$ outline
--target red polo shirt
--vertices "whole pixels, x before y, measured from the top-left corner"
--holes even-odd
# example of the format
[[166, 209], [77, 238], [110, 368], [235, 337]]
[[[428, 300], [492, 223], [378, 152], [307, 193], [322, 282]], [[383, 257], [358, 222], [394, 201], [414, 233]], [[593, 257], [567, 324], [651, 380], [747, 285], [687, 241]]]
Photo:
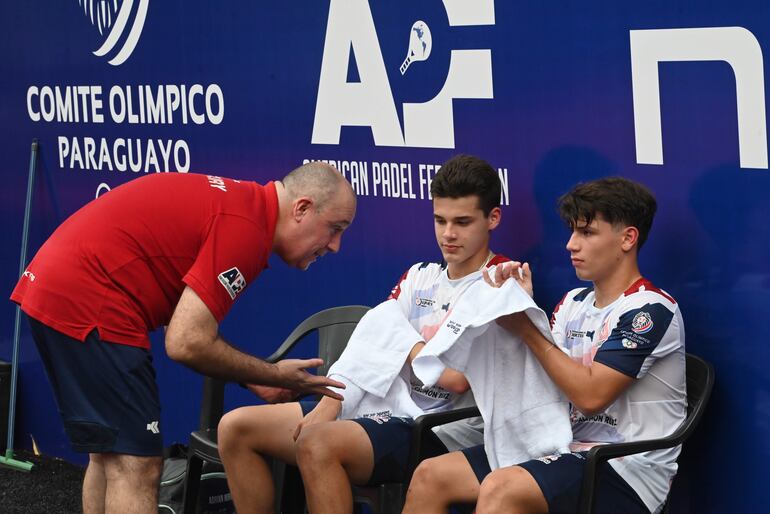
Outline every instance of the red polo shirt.
[[29, 316], [69, 336], [82, 341], [96, 327], [102, 340], [134, 346], [149, 348], [148, 332], [168, 323], [185, 286], [193, 288], [218, 321], [222, 320], [237, 297], [267, 265], [272, 246], [278, 212], [277, 194], [273, 182], [263, 186], [256, 183], [204, 175], [167, 173], [150, 175], [126, 183], [84, 206], [65, 221], [42, 246], [10, 296]]

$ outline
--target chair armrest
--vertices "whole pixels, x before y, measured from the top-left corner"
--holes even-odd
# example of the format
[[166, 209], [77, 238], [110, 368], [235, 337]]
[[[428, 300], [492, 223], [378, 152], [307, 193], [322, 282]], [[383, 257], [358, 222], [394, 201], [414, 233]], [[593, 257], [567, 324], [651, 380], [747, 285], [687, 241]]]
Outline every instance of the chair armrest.
[[597, 475], [597, 471], [599, 464], [614, 458], [632, 455], [644, 452], [675, 447], [683, 442], [686, 437], [687, 427], [686, 422], [671, 435], [663, 438], [623, 443], [606, 444], [595, 446], [588, 451], [581, 489], [581, 498], [580, 507], [577, 512], [581, 514], [590, 514], [593, 509]]
[[473, 417], [477, 417], [481, 415], [477, 406], [461, 408], [447, 411], [425, 414], [415, 419], [413, 434], [417, 433], [421, 433], [428, 429], [456, 421]]
[[407, 484], [409, 483], [412, 474], [419, 463], [421, 455], [423, 437], [426, 432], [434, 427], [446, 424], [463, 419], [480, 416], [480, 412], [476, 406], [434, 413], [425, 414], [416, 418], [412, 429], [409, 456], [407, 468]]

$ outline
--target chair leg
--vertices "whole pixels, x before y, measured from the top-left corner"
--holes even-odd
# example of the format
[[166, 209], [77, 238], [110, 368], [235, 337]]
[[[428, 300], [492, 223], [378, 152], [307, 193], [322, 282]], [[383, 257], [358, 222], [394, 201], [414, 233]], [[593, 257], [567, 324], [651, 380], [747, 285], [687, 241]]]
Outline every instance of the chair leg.
[[185, 478], [182, 511], [185, 514], [196, 514], [198, 505], [198, 497], [203, 461], [191, 452], [188, 458], [187, 468]]
[[285, 465], [283, 473], [283, 481], [280, 500], [282, 509], [280, 512], [287, 514], [304, 514], [306, 511], [306, 500], [304, 491], [304, 487], [299, 469], [295, 466]]
[[400, 514], [404, 503], [404, 485], [399, 483], [389, 483], [378, 486], [378, 501], [379, 505], [378, 512], [380, 514]]

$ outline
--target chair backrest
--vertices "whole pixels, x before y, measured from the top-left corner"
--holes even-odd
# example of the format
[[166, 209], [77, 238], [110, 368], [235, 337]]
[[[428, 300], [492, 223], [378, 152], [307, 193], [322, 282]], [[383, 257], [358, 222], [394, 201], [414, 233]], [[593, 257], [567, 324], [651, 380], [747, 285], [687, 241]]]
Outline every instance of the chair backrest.
[[694, 354], [686, 353], [686, 371], [687, 393], [688, 406], [687, 407], [687, 417], [683, 425], [684, 431], [682, 435], [683, 439], [687, 439], [698, 425], [702, 417], [709, 400], [713, 388], [715, 377], [715, 373], [712, 365]]
[[[330, 367], [340, 356], [357, 324], [370, 307], [359, 305], [352, 305], [326, 309], [312, 315], [299, 324], [272, 355], [265, 360], [269, 362], [275, 362], [285, 357], [292, 348], [305, 337], [317, 330], [319, 338], [319, 347], [318, 354], [324, 361], [324, 365], [318, 368], [317, 373], [325, 375]], [[224, 394], [225, 381], [207, 377], [204, 381], [204, 385], [199, 426], [201, 430], [215, 428], [223, 414]]]
[[[595, 446], [589, 451], [581, 489], [581, 496], [578, 513], [592, 513], [595, 498], [596, 472], [598, 463], [610, 459], [657, 449], [674, 447], [685, 442], [697, 427], [707, 406], [713, 387], [715, 376], [713, 366], [697, 356], [687, 353], [685, 357], [686, 361], [687, 407], [687, 416], [680, 426], [670, 435], [664, 438], [649, 440]], [[668, 511], [665, 502], [663, 512]]]
[[363, 316], [371, 308], [361, 305], [351, 305], [331, 308], [324, 310], [310, 316], [297, 326], [280, 346], [266, 361], [275, 362], [285, 357], [292, 348], [305, 337], [315, 331], [318, 331], [319, 341], [318, 356], [324, 360], [324, 365], [318, 368], [318, 374], [326, 374], [330, 366], [337, 360], [344, 349], [357, 324]]

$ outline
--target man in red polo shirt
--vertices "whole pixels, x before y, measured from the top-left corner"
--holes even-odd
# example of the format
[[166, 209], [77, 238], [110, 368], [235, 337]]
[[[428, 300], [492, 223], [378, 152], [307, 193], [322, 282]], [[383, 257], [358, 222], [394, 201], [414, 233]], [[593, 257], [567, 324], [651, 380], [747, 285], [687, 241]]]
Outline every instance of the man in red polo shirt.
[[304, 270], [324, 253], [339, 251], [342, 233], [353, 220], [357, 201], [351, 187], [333, 167], [313, 162], [291, 172], [282, 180], [265, 185], [198, 174], [157, 174], [134, 180], [87, 204], [69, 218], [46, 241], [23, 274], [11, 297], [29, 317], [33, 336], [44, 363], [73, 449], [91, 455], [83, 486], [83, 512], [156, 513], [161, 462], [160, 405], [147, 332], [167, 325], [165, 345], [168, 356], [203, 374], [249, 384], [257, 384], [340, 397], [326, 388], [340, 383], [305, 371], [320, 364], [320, 359], [286, 360], [272, 365], [230, 346], [218, 333], [218, 326], [236, 299], [266, 266], [272, 252], [290, 265]]

